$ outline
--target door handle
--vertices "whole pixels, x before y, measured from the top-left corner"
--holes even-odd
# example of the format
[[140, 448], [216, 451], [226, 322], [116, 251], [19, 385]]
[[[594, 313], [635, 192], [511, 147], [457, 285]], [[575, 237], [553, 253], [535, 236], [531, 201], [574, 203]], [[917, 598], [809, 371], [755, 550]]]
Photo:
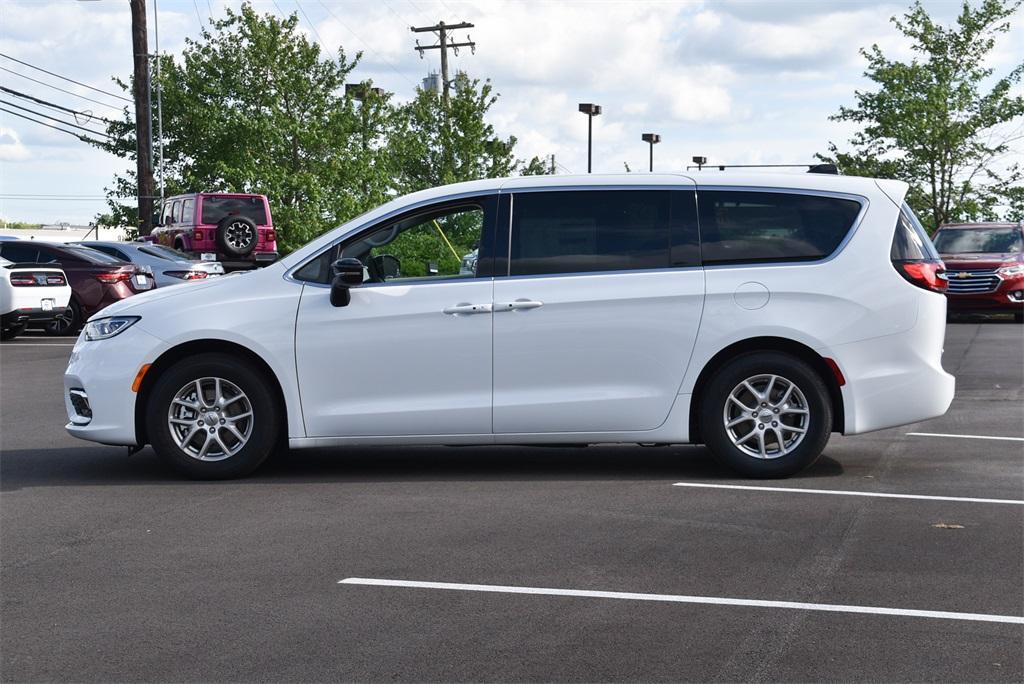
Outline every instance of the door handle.
[[453, 315], [465, 315], [491, 313], [492, 309], [491, 304], [470, 304], [466, 303], [448, 307], [442, 310], [444, 314]]
[[512, 302], [506, 302], [495, 305], [495, 311], [497, 312], [535, 309], [543, 306], [543, 302], [534, 300], [519, 299]]

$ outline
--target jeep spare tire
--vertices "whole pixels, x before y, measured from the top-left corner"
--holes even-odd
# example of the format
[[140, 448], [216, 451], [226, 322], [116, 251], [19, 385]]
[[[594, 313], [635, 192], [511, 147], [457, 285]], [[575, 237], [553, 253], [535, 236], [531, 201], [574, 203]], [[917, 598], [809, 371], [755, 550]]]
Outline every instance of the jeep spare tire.
[[241, 257], [248, 256], [255, 249], [258, 239], [258, 233], [256, 225], [252, 220], [243, 216], [225, 216], [218, 224], [216, 231], [216, 241], [219, 248], [227, 255]]

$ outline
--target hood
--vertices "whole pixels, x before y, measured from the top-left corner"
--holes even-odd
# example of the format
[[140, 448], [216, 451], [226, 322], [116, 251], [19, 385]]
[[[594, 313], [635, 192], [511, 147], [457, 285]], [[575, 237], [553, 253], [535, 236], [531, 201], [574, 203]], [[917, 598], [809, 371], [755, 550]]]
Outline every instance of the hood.
[[214, 278], [185, 282], [134, 295], [116, 302], [94, 314], [90, 319], [124, 314], [133, 315], [142, 315], [145, 309], [156, 303], [176, 298], [175, 306], [188, 308], [191, 299], [200, 298], [207, 302], [221, 298], [228, 298], [235, 288], [249, 288], [258, 287], [256, 281], [264, 277], [280, 277], [278, 264], [274, 264], [255, 271], [236, 272], [231, 274]]
[[1008, 265], [1013, 265], [1022, 262], [1021, 255], [1016, 253], [965, 253], [963, 254], [941, 254], [940, 256], [948, 269], [969, 269], [976, 270], [989, 268], [993, 269]]

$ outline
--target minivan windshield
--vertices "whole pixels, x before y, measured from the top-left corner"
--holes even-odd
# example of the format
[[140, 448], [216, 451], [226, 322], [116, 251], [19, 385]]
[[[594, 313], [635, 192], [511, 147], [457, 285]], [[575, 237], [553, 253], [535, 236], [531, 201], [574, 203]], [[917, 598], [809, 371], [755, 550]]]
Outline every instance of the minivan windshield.
[[944, 228], [937, 233], [934, 242], [937, 249], [942, 253], [948, 254], [961, 253], [1020, 253], [1024, 247], [1020, 230], [1015, 227], [1002, 227], [998, 228]]
[[243, 197], [203, 196], [201, 219], [203, 225], [215, 225], [228, 216], [240, 216], [250, 219], [258, 226], [267, 225], [267, 220], [264, 202], [262, 197]]

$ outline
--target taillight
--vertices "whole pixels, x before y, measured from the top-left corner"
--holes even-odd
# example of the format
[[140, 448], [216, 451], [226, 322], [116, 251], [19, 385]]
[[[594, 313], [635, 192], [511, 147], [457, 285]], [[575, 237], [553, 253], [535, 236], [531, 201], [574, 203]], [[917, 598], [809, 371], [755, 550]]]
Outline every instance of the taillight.
[[118, 270], [118, 271], [103, 272], [95, 275], [96, 279], [103, 283], [110, 284], [121, 282], [126, 282], [132, 277], [130, 272]]
[[165, 271], [165, 275], [185, 280], [203, 279], [208, 277], [208, 273], [201, 271]]
[[198, 241], [200, 241], [204, 239], [204, 233], [201, 231], [197, 230], [193, 232], [193, 238]]
[[945, 267], [943, 261], [933, 260], [917, 261], [893, 262], [897, 269], [904, 278], [913, 284], [932, 291], [945, 293], [948, 283], [945, 273]]
[[275, 231], [271, 230], [267, 232], [267, 236], [266, 237], [267, 241], [276, 241], [276, 236]]
[[57, 286], [62, 286], [66, 284], [65, 278], [63, 276], [55, 274], [47, 275], [46, 280], [46, 285]]
[[10, 279], [11, 286], [34, 286], [38, 283], [32, 274], [11, 274]]

